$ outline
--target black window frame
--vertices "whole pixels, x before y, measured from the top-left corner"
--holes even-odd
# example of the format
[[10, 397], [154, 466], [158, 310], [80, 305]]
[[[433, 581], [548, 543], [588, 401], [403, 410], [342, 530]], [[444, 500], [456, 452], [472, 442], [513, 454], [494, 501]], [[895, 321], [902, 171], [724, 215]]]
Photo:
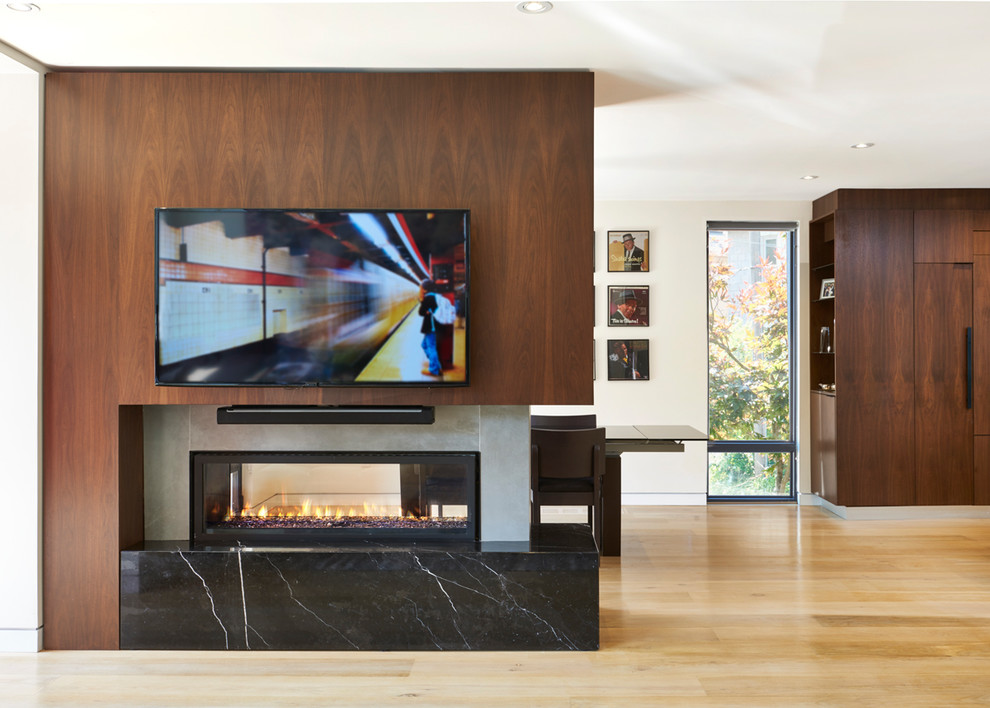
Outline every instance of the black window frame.
[[[708, 502], [731, 502], [742, 503], [765, 502], [795, 503], [798, 497], [797, 482], [799, 477], [795, 469], [797, 446], [796, 433], [797, 387], [796, 291], [796, 274], [797, 244], [799, 236], [799, 222], [788, 221], [774, 222], [708, 221], [706, 229], [706, 264], [710, 262], [711, 231], [790, 231], [787, 268], [788, 290], [789, 384], [789, 430], [790, 440], [766, 440], [708, 441], [707, 455], [722, 453], [788, 453], [790, 457], [790, 495], [714, 495], [710, 493], [708, 467], [706, 463], [706, 496]], [[708, 381], [708, 413], [710, 417], [710, 375]], [[711, 324], [710, 320], [706, 324], [708, 337]], [[706, 288], [711, 286], [706, 276]]]

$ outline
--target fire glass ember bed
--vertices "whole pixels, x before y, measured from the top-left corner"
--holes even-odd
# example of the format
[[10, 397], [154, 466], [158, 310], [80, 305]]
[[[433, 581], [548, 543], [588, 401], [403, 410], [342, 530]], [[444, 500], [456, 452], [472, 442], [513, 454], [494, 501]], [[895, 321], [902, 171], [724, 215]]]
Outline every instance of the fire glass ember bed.
[[191, 541], [198, 545], [271, 542], [298, 545], [352, 538], [477, 540], [477, 453], [255, 452], [191, 452], [192, 485]]

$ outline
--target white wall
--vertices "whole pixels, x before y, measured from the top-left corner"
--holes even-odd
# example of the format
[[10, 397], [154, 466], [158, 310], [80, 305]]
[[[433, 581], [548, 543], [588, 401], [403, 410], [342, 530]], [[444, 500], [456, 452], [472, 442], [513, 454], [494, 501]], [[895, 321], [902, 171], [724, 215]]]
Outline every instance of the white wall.
[[0, 432], [0, 449], [4, 449], [4, 463], [0, 468], [0, 485], [3, 489], [3, 511], [0, 515], [0, 537], [4, 538], [3, 579], [0, 583], [0, 651], [38, 651], [41, 647], [41, 569], [40, 462], [41, 458], [40, 383], [40, 111], [41, 77], [0, 54], [0, 236], [4, 266], [0, 284], [0, 301], [4, 302], [0, 369], [4, 374], [4, 417]]
[[[811, 202], [654, 202], [633, 201], [627, 202], [595, 202], [596, 271], [594, 275], [596, 306], [595, 348], [596, 368], [594, 407], [535, 406], [533, 413], [596, 413], [601, 425], [686, 424], [707, 432], [707, 268], [706, 229], [708, 221], [799, 221], [798, 270], [798, 303], [807, 303], [807, 225], [811, 215]], [[623, 504], [705, 504], [707, 491], [707, 443], [688, 442], [683, 453], [623, 453]], [[650, 339], [650, 379], [646, 381], [607, 381], [606, 339]], [[619, 230], [650, 230], [649, 256], [650, 270], [646, 273], [607, 273], [607, 232]], [[607, 287], [611, 285], [646, 285], [650, 287], [650, 326], [642, 328], [608, 326]], [[810, 468], [801, 453], [808, 429], [807, 372], [799, 371], [798, 387], [799, 399], [799, 492], [810, 491]], [[805, 310], [800, 310], [796, 324], [800, 349], [799, 362], [806, 360]]]

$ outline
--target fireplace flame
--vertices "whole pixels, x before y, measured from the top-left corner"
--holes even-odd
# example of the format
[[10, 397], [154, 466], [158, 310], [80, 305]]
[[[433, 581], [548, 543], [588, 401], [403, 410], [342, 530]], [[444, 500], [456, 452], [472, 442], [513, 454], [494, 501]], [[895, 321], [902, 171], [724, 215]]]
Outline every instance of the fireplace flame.
[[[422, 517], [412, 510], [403, 511], [398, 505], [388, 505], [363, 502], [359, 506], [315, 505], [310, 498], [294, 504], [283, 499], [280, 504], [278, 499], [272, 507], [264, 503], [257, 507], [249, 505], [239, 512], [229, 510], [224, 520], [225, 524], [231, 526], [283, 528], [314, 528], [347, 525], [362, 527], [382, 527], [391, 524], [415, 524], [438, 523], [435, 509]], [[455, 523], [459, 521], [466, 521], [466, 517], [451, 516], [444, 514], [445, 523]]]

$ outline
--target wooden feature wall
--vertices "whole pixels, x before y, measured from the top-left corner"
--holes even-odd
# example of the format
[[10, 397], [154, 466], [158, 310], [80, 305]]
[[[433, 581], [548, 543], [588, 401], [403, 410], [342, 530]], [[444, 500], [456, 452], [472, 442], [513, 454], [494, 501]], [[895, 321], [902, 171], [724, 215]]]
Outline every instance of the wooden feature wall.
[[[140, 539], [141, 461], [140, 406], [147, 404], [356, 404], [503, 405], [592, 403], [593, 259], [593, 74], [584, 72], [438, 73], [92, 73], [49, 73], [46, 83], [44, 289], [44, 615], [46, 648], [108, 649], [118, 647], [118, 549]], [[470, 387], [454, 389], [365, 388], [305, 390], [154, 387], [154, 207], [158, 207], [467, 208], [471, 209], [471, 278]]]

